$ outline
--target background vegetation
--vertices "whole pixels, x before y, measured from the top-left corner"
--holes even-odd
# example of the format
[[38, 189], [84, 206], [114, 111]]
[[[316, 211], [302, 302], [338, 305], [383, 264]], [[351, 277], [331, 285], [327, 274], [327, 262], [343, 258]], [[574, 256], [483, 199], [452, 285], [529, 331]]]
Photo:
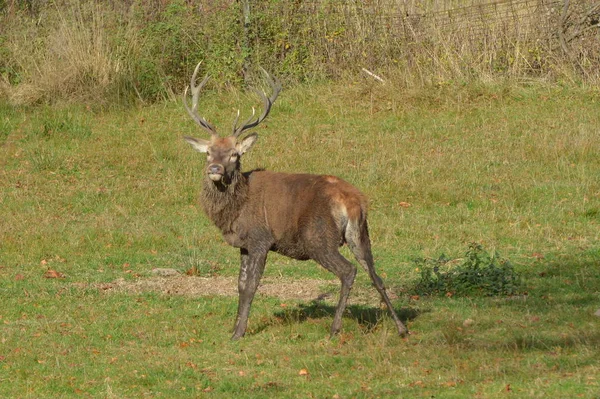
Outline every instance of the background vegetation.
[[416, 87], [510, 80], [516, 81], [531, 80], [594, 85], [598, 84], [600, 39], [597, 32], [600, 7], [593, 0], [505, 0], [498, 2], [466, 1], [416, 1], [376, 0], [366, 1], [314, 0], [295, 1], [173, 0], [84, 1], [66, 0], [0, 1], [0, 94], [16, 104], [50, 103], [60, 101], [80, 101], [102, 105], [126, 103], [136, 100], [151, 102], [175, 96], [180, 93], [196, 63], [204, 59], [204, 70], [214, 76], [219, 85], [239, 86], [252, 80], [254, 67], [261, 65], [284, 79], [287, 85], [343, 77], [355, 78], [365, 68], [383, 76], [399, 87]]
[[[597, 55], [594, 3], [497, 1], [495, 19], [488, 7], [455, 2], [392, 2], [265, 1], [253, 7], [245, 32], [242, 3], [214, 1], [0, 1], [0, 299], [0, 397], [25, 398], [88, 397], [92, 398], [187, 397], [291, 398], [470, 397], [596, 397], [599, 391], [600, 296], [600, 131]], [[152, 280], [152, 268], [168, 268], [212, 278], [236, 278], [239, 254], [225, 244], [196, 205], [204, 161], [180, 137], [201, 134], [188, 117], [177, 99], [197, 60], [215, 79], [201, 100], [202, 113], [225, 133], [239, 107], [247, 112], [257, 100], [238, 88], [254, 79], [258, 63], [281, 76], [285, 87], [267, 122], [259, 128], [260, 142], [244, 159], [245, 168], [335, 174], [360, 187], [371, 199], [370, 223], [377, 266], [413, 334], [406, 340], [398, 338], [388, 317], [365, 292], [373, 292], [366, 274], [359, 272], [341, 336], [327, 339], [336, 297], [334, 277], [311, 262], [300, 263], [272, 254], [266, 276], [298, 284], [321, 279], [326, 299], [311, 301], [258, 295], [254, 303], [248, 336], [240, 342], [228, 342], [238, 299], [230, 296], [184, 295], [165, 278], [162, 291], [126, 289], [136, 283]], [[494, 265], [484, 284], [517, 274], [502, 295], [479, 295], [475, 283], [481, 260]], [[385, 84], [361, 72], [363, 67], [384, 78]], [[439, 274], [426, 273], [433, 264]]]

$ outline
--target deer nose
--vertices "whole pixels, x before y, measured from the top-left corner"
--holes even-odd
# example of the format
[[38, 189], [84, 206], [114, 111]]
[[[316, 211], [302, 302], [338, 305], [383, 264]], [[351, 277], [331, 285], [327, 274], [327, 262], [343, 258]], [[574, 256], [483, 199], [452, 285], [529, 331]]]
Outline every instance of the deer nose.
[[210, 164], [208, 168], [208, 174], [224, 174], [224, 168], [222, 165], [218, 164]]

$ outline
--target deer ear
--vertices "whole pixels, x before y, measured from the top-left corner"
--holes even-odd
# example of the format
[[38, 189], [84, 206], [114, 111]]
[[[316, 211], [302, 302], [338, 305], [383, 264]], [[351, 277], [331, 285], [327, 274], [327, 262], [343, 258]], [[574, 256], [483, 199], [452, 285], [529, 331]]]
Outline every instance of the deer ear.
[[254, 133], [245, 137], [239, 142], [236, 144], [236, 148], [239, 154], [243, 154], [247, 151], [253, 146], [256, 141], [258, 137], [258, 134]]
[[202, 153], [206, 153], [210, 144], [210, 142], [206, 140], [194, 138], [193, 137], [185, 136], [184, 139], [196, 150]]

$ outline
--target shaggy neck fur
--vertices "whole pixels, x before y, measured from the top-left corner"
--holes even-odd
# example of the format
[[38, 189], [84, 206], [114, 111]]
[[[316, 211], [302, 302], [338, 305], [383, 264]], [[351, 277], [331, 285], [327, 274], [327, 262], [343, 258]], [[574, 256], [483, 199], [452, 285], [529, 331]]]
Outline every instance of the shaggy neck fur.
[[201, 196], [201, 202], [206, 214], [221, 231], [225, 234], [231, 232], [233, 224], [237, 219], [248, 197], [248, 182], [246, 177], [238, 170], [234, 171], [228, 183], [215, 182], [206, 177], [203, 184], [203, 188]]

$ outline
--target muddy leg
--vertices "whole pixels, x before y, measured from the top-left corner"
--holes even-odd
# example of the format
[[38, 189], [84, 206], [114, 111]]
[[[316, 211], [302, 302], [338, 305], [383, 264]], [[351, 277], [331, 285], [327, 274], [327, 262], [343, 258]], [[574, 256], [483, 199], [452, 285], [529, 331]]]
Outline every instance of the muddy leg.
[[239, 300], [237, 316], [232, 339], [238, 339], [244, 336], [247, 326], [251, 304], [259, 284], [265, 265], [267, 255], [267, 251], [262, 251], [258, 253], [250, 253], [245, 249], [241, 249], [241, 264], [238, 282]]
[[359, 230], [359, 234], [354, 233], [351, 231], [347, 232], [347, 241], [350, 248], [357, 260], [369, 275], [374, 285], [388, 309], [397, 327], [398, 333], [402, 338], [408, 334], [408, 330], [397, 315], [387, 294], [382, 279], [376, 274], [370, 243], [366, 221], [365, 220], [363, 227]]
[[344, 257], [335, 248], [335, 252], [328, 255], [317, 260], [323, 267], [332, 272], [341, 280], [341, 287], [339, 299], [330, 333], [332, 337], [340, 331], [342, 323], [342, 317], [346, 307], [348, 297], [355, 279], [356, 273], [356, 267]]

